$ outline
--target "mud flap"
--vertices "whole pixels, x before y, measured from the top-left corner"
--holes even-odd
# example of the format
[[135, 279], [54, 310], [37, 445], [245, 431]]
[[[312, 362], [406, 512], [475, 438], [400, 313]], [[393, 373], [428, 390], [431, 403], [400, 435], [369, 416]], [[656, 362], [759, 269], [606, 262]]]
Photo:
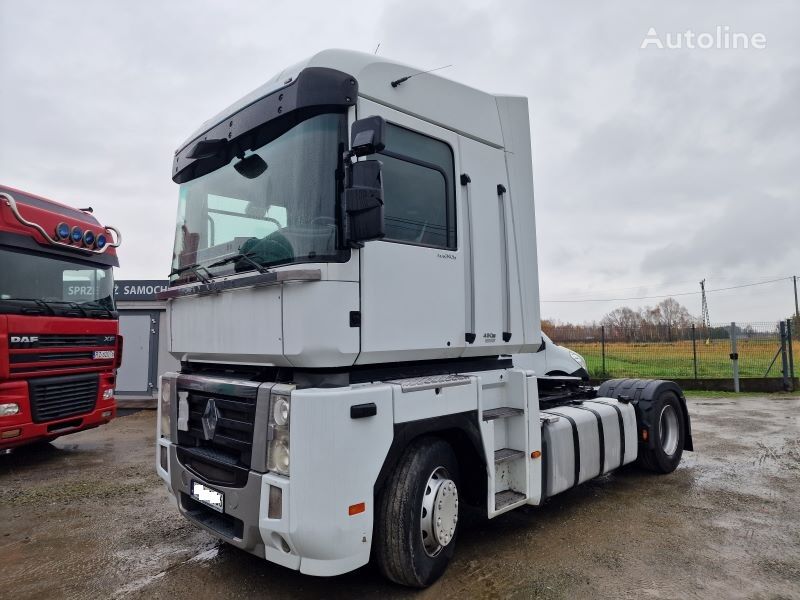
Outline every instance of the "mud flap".
[[[653, 414], [655, 401], [665, 392], [673, 392], [678, 398], [682, 412], [684, 427], [684, 450], [693, 451], [690, 419], [685, 397], [680, 387], [674, 382], [666, 380], [636, 379], [614, 379], [602, 383], [598, 390], [598, 396], [614, 398], [622, 402], [629, 402], [634, 405], [639, 426], [639, 430], [645, 429], [650, 431], [657, 417]], [[655, 442], [652, 435], [646, 443], [649, 448], [654, 448]], [[642, 444], [641, 436], [637, 434]]]

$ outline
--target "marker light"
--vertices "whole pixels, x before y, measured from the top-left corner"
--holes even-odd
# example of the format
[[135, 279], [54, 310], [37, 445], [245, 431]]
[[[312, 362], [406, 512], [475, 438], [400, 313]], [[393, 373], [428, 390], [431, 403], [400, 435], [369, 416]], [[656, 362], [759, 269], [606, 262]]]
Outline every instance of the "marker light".
[[107, 237], [103, 234], [98, 234], [95, 240], [95, 244], [96, 248], [100, 249], [104, 248], [107, 242]]
[[56, 230], [56, 234], [58, 238], [63, 239], [67, 239], [70, 235], [70, 229], [67, 223], [62, 222], [57, 225]]
[[348, 506], [348, 512], [349, 516], [351, 516], [365, 512], [365, 502], [355, 504]]
[[70, 238], [72, 242], [77, 243], [81, 241], [83, 237], [83, 233], [80, 227], [76, 226], [72, 228]]
[[83, 239], [83, 241], [85, 245], [90, 247], [94, 244], [95, 240], [95, 234], [91, 230], [87, 230], [84, 234]]

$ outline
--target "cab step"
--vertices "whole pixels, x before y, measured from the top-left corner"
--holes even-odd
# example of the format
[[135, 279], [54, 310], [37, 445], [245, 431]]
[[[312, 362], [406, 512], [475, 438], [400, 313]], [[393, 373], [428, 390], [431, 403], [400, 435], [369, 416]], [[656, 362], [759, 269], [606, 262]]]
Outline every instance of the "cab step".
[[495, 511], [498, 511], [511, 505], [522, 501], [526, 499], [525, 494], [511, 490], [504, 490], [506, 491], [499, 492], [495, 494]]
[[494, 460], [495, 464], [497, 464], [511, 460], [517, 459], [525, 456], [525, 452], [518, 450], [511, 449], [507, 448], [501, 448], [503, 449], [496, 450], [494, 454]]
[[497, 407], [499, 408], [490, 409], [483, 412], [483, 421], [491, 421], [497, 419], [518, 416], [522, 415], [525, 412], [521, 409], [509, 407]]

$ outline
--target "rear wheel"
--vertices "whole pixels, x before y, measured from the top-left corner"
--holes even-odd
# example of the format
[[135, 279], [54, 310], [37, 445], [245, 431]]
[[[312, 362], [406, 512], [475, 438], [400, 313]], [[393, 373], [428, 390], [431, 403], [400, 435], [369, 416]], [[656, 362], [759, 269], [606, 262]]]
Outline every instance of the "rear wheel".
[[376, 520], [376, 555], [378, 564], [383, 574], [394, 582], [413, 587], [425, 587], [436, 581], [445, 570], [453, 554], [459, 514], [458, 463], [451, 446], [439, 438], [427, 437], [415, 441], [408, 447], [380, 495]]
[[663, 474], [670, 473], [676, 469], [681, 459], [684, 445], [684, 438], [685, 426], [682, 409], [678, 397], [672, 392], [664, 392], [658, 400], [653, 405], [653, 420], [648, 431], [648, 439], [653, 441], [653, 447], [640, 451], [639, 464], [648, 469]]

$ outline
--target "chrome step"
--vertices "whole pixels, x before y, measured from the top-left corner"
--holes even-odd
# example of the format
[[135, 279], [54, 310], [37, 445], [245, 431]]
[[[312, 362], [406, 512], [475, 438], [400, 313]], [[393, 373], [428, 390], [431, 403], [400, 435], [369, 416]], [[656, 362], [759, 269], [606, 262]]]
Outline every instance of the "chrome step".
[[511, 505], [526, 499], [526, 496], [522, 493], [511, 490], [504, 490], [506, 491], [499, 492], [495, 494], [495, 511], [498, 511]]
[[504, 448], [495, 451], [494, 458], [495, 464], [501, 463], [507, 461], [512, 460], [523, 457], [525, 454], [523, 451], [510, 449], [508, 448]]
[[490, 409], [483, 412], [483, 421], [490, 421], [495, 419], [511, 417], [523, 415], [524, 411], [521, 409], [509, 407], [500, 407], [498, 408]]

